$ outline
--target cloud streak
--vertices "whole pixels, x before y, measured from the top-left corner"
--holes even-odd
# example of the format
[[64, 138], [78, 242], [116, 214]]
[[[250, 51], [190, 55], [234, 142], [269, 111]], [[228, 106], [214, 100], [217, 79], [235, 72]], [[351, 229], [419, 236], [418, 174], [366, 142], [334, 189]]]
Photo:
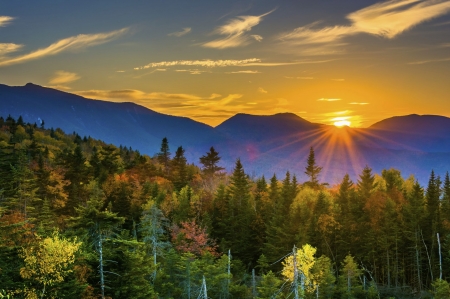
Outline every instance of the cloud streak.
[[315, 22], [305, 26], [297, 28], [290, 32], [281, 35], [280, 39], [294, 45], [326, 45], [324, 44], [346, 45], [341, 41], [346, 37], [362, 33], [380, 36], [385, 38], [392, 39], [404, 32], [422, 23], [446, 14], [450, 12], [450, 0], [392, 0], [375, 4], [349, 14], [347, 17], [351, 24], [346, 26], [333, 26], [319, 27], [320, 22]]
[[168, 61], [156, 62], [150, 63], [144, 66], [133, 68], [136, 70], [140, 70], [144, 69], [160, 67], [183, 66], [198, 66], [210, 68], [218, 67], [239, 66], [243, 66], [248, 65], [251, 63], [257, 63], [262, 61], [256, 58], [249, 58], [251, 59], [237, 60], [182, 60]]
[[79, 50], [98, 45], [109, 42], [123, 35], [128, 32], [129, 28], [124, 28], [119, 30], [104, 33], [90, 34], [82, 34], [75, 36], [63, 39], [56, 42], [45, 48], [34, 51], [28, 54], [10, 58], [5, 58], [0, 61], [0, 67], [6, 66], [14, 64], [23, 63], [32, 60], [39, 59], [44, 57], [58, 54], [62, 52], [69, 51]]
[[189, 27], [185, 27], [187, 28], [183, 28], [182, 31], [174, 32], [173, 33], [169, 33], [168, 36], [171, 36], [180, 37], [187, 34], [191, 32], [191, 28]]
[[262, 21], [263, 17], [273, 12], [273, 10], [267, 13], [257, 16], [239, 16], [235, 18], [230, 20], [225, 24], [215, 29], [213, 33], [226, 36], [226, 37], [217, 39], [203, 44], [201, 45], [204, 47], [219, 49], [223, 49], [227, 48], [244, 46], [250, 43], [251, 38], [260, 42], [263, 38], [259, 35], [251, 35], [245, 34]]
[[257, 58], [249, 58], [251, 59], [235, 60], [212, 60], [208, 59], [202, 60], [179, 60], [169, 61], [153, 62], [143, 66], [135, 67], [134, 70], [142, 70], [152, 68], [166, 67], [177, 66], [196, 66], [209, 68], [220, 67], [235, 67], [258, 66], [262, 66], [266, 67], [291, 65], [308, 64], [325, 63], [333, 60], [311, 60], [288, 62], [262, 62], [262, 60]]
[[321, 98], [316, 101], [323, 101], [330, 102], [339, 101], [342, 99], [336, 98]]
[[14, 18], [9, 16], [0, 16], [0, 27], [3, 27], [9, 24]]
[[58, 71], [54, 74], [56, 75], [49, 81], [49, 84], [54, 85], [62, 85], [79, 80], [81, 78], [75, 73], [74, 73], [63, 71]]
[[441, 59], [436, 59], [426, 60], [411, 62], [410, 62], [406, 64], [413, 65], [420, 65], [430, 63], [441, 62], [445, 62], [450, 61], [450, 58], [443, 58]]
[[19, 49], [23, 47], [23, 45], [16, 44], [12, 43], [0, 43], [0, 57], [1, 57], [8, 54], [19, 50]]
[[244, 70], [240, 71], [229, 72], [226, 74], [260, 74], [261, 72], [254, 70]]

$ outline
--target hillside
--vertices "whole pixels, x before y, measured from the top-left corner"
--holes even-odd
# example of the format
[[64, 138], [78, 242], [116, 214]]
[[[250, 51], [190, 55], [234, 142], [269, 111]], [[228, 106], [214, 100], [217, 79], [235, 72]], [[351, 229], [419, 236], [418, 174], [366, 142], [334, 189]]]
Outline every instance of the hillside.
[[91, 136], [112, 144], [129, 146], [151, 156], [158, 152], [163, 138], [167, 136], [172, 154], [181, 145], [185, 150], [188, 161], [194, 163], [213, 145], [219, 152], [225, 168], [230, 172], [236, 159], [240, 158], [251, 174], [271, 176], [274, 172], [281, 177], [288, 170], [298, 175], [299, 179], [304, 180], [304, 166], [309, 149], [312, 145], [316, 149], [318, 162], [326, 169], [321, 178], [336, 184], [347, 172], [355, 181], [364, 166], [369, 165], [376, 171], [391, 167], [401, 170], [405, 177], [414, 174], [424, 184], [433, 168], [442, 177], [450, 167], [450, 118], [428, 115], [423, 116], [415, 115], [399, 116], [383, 120], [366, 129], [340, 128], [310, 122], [292, 113], [284, 113], [263, 116], [244, 114], [237, 114], [215, 128], [184, 117], [178, 117], [162, 114], [132, 103], [116, 103], [89, 99], [65, 92], [28, 83], [24, 86], [13, 87], [0, 84], [0, 115], [17, 117], [21, 115], [25, 121], [39, 124], [41, 120], [45, 120], [45, 127], [61, 128], [66, 132], [76, 132], [82, 136]]

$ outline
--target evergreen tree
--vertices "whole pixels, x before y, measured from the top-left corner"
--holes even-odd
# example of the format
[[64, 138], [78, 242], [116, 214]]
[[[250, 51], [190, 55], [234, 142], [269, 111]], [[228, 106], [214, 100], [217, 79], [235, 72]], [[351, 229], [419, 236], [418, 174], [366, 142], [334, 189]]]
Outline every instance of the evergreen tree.
[[359, 175], [359, 179], [357, 184], [357, 188], [358, 194], [362, 201], [364, 201], [369, 198], [373, 190], [376, 186], [375, 179], [374, 175], [372, 173], [372, 169], [366, 165], [363, 170], [361, 174]]
[[321, 167], [316, 164], [315, 155], [313, 147], [311, 147], [307, 161], [307, 165], [305, 170], [305, 174], [309, 177], [309, 181], [306, 182], [311, 188], [316, 189], [320, 187], [318, 177], [322, 171], [322, 167]]
[[157, 156], [159, 163], [163, 165], [165, 173], [165, 175], [168, 175], [170, 170], [169, 168], [170, 160], [170, 155], [171, 155], [169, 147], [168, 139], [165, 136], [162, 140], [160, 152], [157, 155]]
[[172, 168], [172, 172], [173, 182], [176, 190], [178, 191], [182, 189], [187, 183], [187, 161], [184, 155], [185, 151], [181, 145], [180, 147], [178, 147], [174, 157], [171, 162]]
[[[254, 236], [256, 235], [253, 231], [253, 227], [255, 216], [255, 212], [250, 202], [251, 197], [250, 190], [250, 183], [248, 177], [245, 173], [242, 165], [240, 159], [237, 159], [233, 172], [230, 178], [231, 183], [229, 187], [230, 201], [230, 206], [228, 220], [229, 229], [227, 239], [232, 241], [231, 246], [231, 250], [237, 258], [239, 258], [247, 263], [254, 263], [259, 255], [259, 248], [255, 248]], [[243, 230], [244, 227], [248, 229]]]
[[209, 152], [208, 152], [200, 158], [200, 163], [203, 165], [202, 170], [206, 175], [213, 175], [218, 172], [222, 171], [224, 168], [217, 165], [221, 158], [219, 155], [219, 153], [215, 151], [214, 147], [211, 147]]
[[86, 205], [80, 205], [77, 209], [76, 207], [77, 216], [69, 219], [72, 228], [78, 229], [81, 235], [81, 231], [87, 232], [87, 237], [92, 245], [93, 244], [98, 256], [97, 255], [98, 267], [98, 274], [101, 296], [102, 299], [106, 299], [107, 287], [106, 271], [105, 269], [108, 265], [108, 259], [105, 255], [105, 246], [116, 230], [123, 224], [125, 219], [103, 207], [104, 205], [101, 196], [101, 191], [96, 187], [93, 191], [92, 197], [87, 201]]

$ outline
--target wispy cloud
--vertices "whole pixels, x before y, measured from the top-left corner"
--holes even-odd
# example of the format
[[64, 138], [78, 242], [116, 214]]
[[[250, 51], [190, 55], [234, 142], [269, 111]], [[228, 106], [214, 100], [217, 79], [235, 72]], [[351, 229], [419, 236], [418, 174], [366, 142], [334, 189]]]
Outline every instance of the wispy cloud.
[[19, 49], [23, 47], [23, 45], [16, 44], [12, 43], [0, 43], [0, 57], [1, 57], [8, 54], [19, 50]]
[[367, 105], [370, 103], [364, 102], [352, 102], [348, 104], [352, 105]]
[[183, 100], [190, 100], [188, 101], [197, 100], [212, 100], [221, 96], [218, 94], [212, 94], [208, 97], [200, 97], [196, 95], [179, 93], [175, 93], [155, 92], [147, 93], [139, 90], [129, 89], [122, 90], [93, 90], [79, 91], [73, 92], [84, 97], [92, 98], [93, 99], [110, 100], [118, 102], [133, 101], [139, 103], [146, 103], [147, 101], [158, 100], [174, 100], [178, 101]]
[[48, 56], [55, 55], [65, 51], [70, 51], [79, 50], [109, 42], [115, 39], [128, 32], [129, 28], [125, 28], [118, 30], [104, 33], [90, 34], [82, 34], [75, 36], [63, 39], [56, 42], [45, 48], [34, 51], [28, 54], [10, 58], [4, 58], [0, 60], [0, 67], [14, 64], [23, 63], [28, 61], [37, 59], [42, 58]]
[[256, 41], [261, 42], [263, 39], [263, 37], [259, 35], [252, 35], [250, 36], [256, 40]]
[[249, 58], [251, 59], [237, 60], [208, 60], [210, 59], [204, 60], [179, 60], [171, 61], [153, 62], [148, 64], [144, 66], [136, 67], [133, 69], [138, 70], [152, 68], [162, 67], [181, 66], [198, 66], [211, 68], [216, 67], [240, 66], [244, 66], [250, 63], [262, 62], [261, 60], [256, 58]]
[[347, 15], [347, 19], [352, 23], [346, 26], [333, 26], [319, 27], [320, 22], [315, 22], [305, 26], [297, 28], [290, 32], [281, 35], [280, 39], [293, 45], [304, 45], [314, 46], [325, 45], [331, 46], [346, 45], [342, 41], [345, 37], [361, 33], [376, 35], [391, 39], [421, 23], [425, 22], [450, 12], [450, 0], [391, 0], [372, 5]]
[[358, 31], [381, 36], [388, 38], [393, 38], [405, 31], [419, 24], [448, 13], [450, 10], [450, 1], [446, 0], [404, 0], [402, 1], [389, 1], [376, 4], [350, 14], [347, 18], [352, 21], [353, 25]]
[[62, 85], [79, 80], [81, 78], [75, 73], [74, 73], [63, 71], [57, 71], [53, 77], [49, 80], [49, 84], [54, 85]]
[[339, 79], [330, 79], [333, 81], [342, 82], [346, 80], [341, 78], [342, 79], [337, 78]]
[[312, 80], [315, 78], [313, 77], [297, 77], [285, 76], [285, 78], [289, 79], [293, 79], [308, 80]]
[[152, 62], [148, 64], [143, 66], [135, 67], [134, 70], [142, 70], [152, 68], [166, 67], [177, 66], [195, 66], [211, 68], [218, 67], [235, 67], [258, 66], [270, 67], [277, 66], [293, 65], [308, 64], [316, 64], [329, 62], [334, 60], [308, 60], [289, 62], [262, 62], [262, 60], [258, 58], [249, 58], [251, 59], [235, 60], [230, 59], [228, 60], [212, 60], [208, 59], [200, 60], [178, 60], [170, 61]]
[[339, 101], [342, 99], [336, 98], [321, 98], [316, 101], [323, 101], [330, 102]]
[[258, 90], [259, 93], [267, 94], [269, 92], [267, 91], [261, 87], [259, 87]]
[[3, 27], [9, 24], [14, 18], [9, 16], [0, 16], [0, 27]]
[[257, 74], [261, 73], [261, 72], [254, 70], [242, 70], [243, 71], [226, 72], [229, 74]]
[[420, 65], [430, 63], [441, 62], [445, 62], [450, 61], [450, 58], [444, 58], [440, 59], [434, 59], [418, 61], [410, 62], [406, 64], [413, 65]]
[[219, 27], [215, 29], [213, 33], [226, 36], [226, 37], [218, 39], [202, 44], [202, 46], [211, 48], [222, 49], [226, 48], [244, 46], [249, 44], [251, 38], [252, 38], [258, 41], [262, 40], [262, 37], [258, 35], [251, 35], [245, 34], [262, 21], [263, 17], [273, 12], [273, 10], [267, 13], [257, 16], [239, 16], [233, 19], [229, 20], [226, 24]]
[[170, 33], [167, 35], [170, 36], [180, 37], [187, 34], [191, 32], [191, 28], [189, 27], [185, 27], [187, 28], [183, 28], [181, 31]]

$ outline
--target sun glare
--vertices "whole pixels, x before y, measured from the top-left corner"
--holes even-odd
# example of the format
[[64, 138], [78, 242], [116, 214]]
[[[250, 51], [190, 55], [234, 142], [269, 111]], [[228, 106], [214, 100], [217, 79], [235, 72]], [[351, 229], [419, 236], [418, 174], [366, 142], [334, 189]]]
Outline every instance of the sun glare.
[[347, 120], [346, 120], [342, 120], [334, 122], [334, 124], [336, 127], [340, 127], [349, 126], [350, 128], [351, 122]]

